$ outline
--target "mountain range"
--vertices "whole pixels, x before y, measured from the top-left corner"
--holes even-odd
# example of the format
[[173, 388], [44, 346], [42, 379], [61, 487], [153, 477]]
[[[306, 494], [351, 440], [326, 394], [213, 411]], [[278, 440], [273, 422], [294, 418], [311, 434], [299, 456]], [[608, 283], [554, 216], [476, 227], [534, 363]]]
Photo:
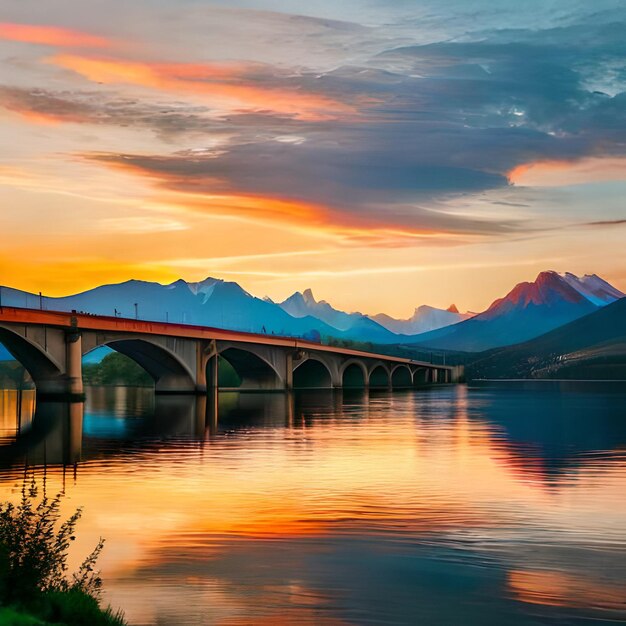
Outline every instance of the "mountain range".
[[296, 293], [279, 303], [253, 296], [236, 283], [210, 278], [197, 282], [176, 281], [167, 285], [135, 280], [98, 287], [78, 294], [57, 298], [43, 298], [31, 293], [6, 287], [1, 288], [2, 305], [9, 306], [83, 311], [97, 314], [201, 325], [245, 331], [325, 340], [330, 338], [377, 344], [396, 344], [405, 347], [462, 351], [480, 351], [526, 341], [595, 311], [621, 298], [624, 294], [596, 275], [578, 276], [547, 271], [539, 274], [535, 281], [517, 284], [506, 296], [493, 302], [487, 310], [478, 314], [460, 313], [454, 305], [445, 310], [423, 305], [416, 308], [412, 318], [401, 320], [382, 314], [370, 316], [359, 313], [348, 313], [334, 308], [328, 302], [316, 300], [310, 289]]
[[369, 316], [358, 312], [347, 313], [337, 309], [324, 300], [316, 301], [311, 289], [307, 289], [303, 292], [297, 292], [279, 304], [280, 307], [294, 317], [299, 318], [310, 316], [321, 320], [339, 331], [346, 332], [359, 337], [365, 341], [389, 343], [390, 333], [396, 337], [393, 341], [397, 341], [399, 335], [415, 335], [450, 325], [471, 317], [471, 313], [461, 314], [454, 304], [445, 310], [425, 305], [417, 307], [412, 317], [408, 319], [396, 319], [385, 314], [380, 314]]
[[413, 335], [427, 332], [455, 324], [459, 322], [473, 317], [475, 313], [468, 312], [464, 313], [460, 313], [456, 305], [453, 304], [445, 310], [426, 305], [422, 305], [416, 308], [413, 315], [407, 319], [396, 319], [382, 313], [370, 317], [395, 334]]
[[554, 271], [544, 271], [539, 274], [534, 282], [520, 282], [504, 297], [493, 302], [487, 310], [460, 323], [420, 335], [413, 344], [417, 347], [474, 352], [520, 343], [539, 336], [567, 323], [591, 313], [621, 298], [624, 294], [595, 274], [578, 277], [570, 273], [560, 274]]
[[335, 309], [325, 301], [316, 301], [311, 290], [307, 289], [303, 292], [297, 292], [282, 302], [278, 304], [280, 308], [296, 319], [304, 319], [312, 317], [339, 331], [344, 337], [348, 337], [363, 341], [386, 343], [398, 340], [394, 334], [376, 321], [358, 312], [348, 313]]
[[[411, 329], [430, 329], [461, 320], [462, 314], [421, 306], [406, 328], [407, 333], [395, 332], [374, 319], [360, 313], [347, 313], [336, 309], [324, 301], [316, 301], [310, 289], [295, 293], [281, 303], [275, 303], [268, 298], [260, 299], [247, 292], [236, 283], [213, 278], [208, 278], [199, 282], [187, 282], [181, 279], [167, 285], [151, 282], [132, 280], [117, 284], [104, 285], [81, 293], [59, 298], [45, 297], [41, 301], [38, 295], [7, 287], [2, 287], [2, 303], [7, 306], [83, 311], [103, 315], [118, 315], [122, 317], [192, 324], [246, 331], [316, 339], [333, 337], [346, 340], [386, 344], [404, 342], [411, 339]], [[388, 319], [399, 324], [400, 331], [405, 320]]]
[[483, 352], [466, 367], [466, 374], [469, 379], [496, 378], [548, 378], [571, 379], [626, 379], [626, 298], [622, 298], [592, 313], [524, 343]]

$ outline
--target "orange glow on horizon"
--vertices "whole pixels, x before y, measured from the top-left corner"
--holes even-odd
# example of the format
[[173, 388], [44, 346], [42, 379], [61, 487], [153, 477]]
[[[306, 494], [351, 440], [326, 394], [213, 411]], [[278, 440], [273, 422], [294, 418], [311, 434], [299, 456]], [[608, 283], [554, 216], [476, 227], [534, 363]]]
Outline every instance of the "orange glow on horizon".
[[60, 47], [106, 48], [111, 46], [111, 42], [106, 38], [101, 36], [66, 28], [47, 25], [38, 25], [0, 22], [0, 39], [26, 43]]

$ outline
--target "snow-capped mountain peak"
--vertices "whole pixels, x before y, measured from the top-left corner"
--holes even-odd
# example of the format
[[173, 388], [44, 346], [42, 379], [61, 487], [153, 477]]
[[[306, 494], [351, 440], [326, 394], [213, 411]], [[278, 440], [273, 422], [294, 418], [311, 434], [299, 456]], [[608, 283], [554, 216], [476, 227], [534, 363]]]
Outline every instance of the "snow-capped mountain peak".
[[195, 295], [202, 294], [205, 296], [205, 300], [209, 298], [213, 292], [217, 283], [224, 281], [210, 277], [208, 277], [201, 281], [197, 282], [187, 283], [189, 290]]
[[472, 316], [471, 314], [459, 312], [455, 305], [446, 310], [437, 308], [427, 305], [421, 305], [415, 309], [413, 315], [407, 319], [396, 319], [384, 314], [377, 314], [371, 318], [392, 332], [397, 334], [412, 335], [426, 332], [455, 324]]
[[572, 287], [591, 302], [599, 306], [611, 303], [623, 297], [626, 295], [595, 274], [589, 274], [579, 277], [571, 273], [567, 272], [558, 275]]
[[539, 273], [535, 281], [518, 283], [506, 296], [495, 301], [481, 317], [492, 317], [512, 308], [525, 308], [532, 305], [537, 306], [561, 306], [565, 303], [576, 304], [591, 304], [595, 306], [603, 306], [624, 296], [621, 292], [602, 279], [595, 275], [587, 275], [580, 277], [570, 273], [559, 273], [552, 270], [547, 270]]

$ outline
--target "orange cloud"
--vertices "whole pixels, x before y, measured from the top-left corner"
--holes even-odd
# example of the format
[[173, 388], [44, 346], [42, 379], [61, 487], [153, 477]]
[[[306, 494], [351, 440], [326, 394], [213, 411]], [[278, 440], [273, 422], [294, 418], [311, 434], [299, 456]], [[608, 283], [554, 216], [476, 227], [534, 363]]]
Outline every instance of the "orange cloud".
[[17, 114], [22, 120], [28, 123], [49, 126], [54, 126], [64, 122], [70, 121], [66, 116], [59, 116], [49, 113], [40, 112], [24, 108], [20, 110], [14, 107], [8, 107], [10, 111]]
[[48, 59], [51, 63], [78, 73], [93, 82], [109, 84], [128, 84], [179, 94], [184, 93], [207, 100], [214, 106], [220, 106], [228, 110], [268, 111], [310, 121], [333, 119], [340, 115], [356, 114], [356, 110], [349, 105], [318, 94], [280, 88], [265, 88], [245, 84], [245, 70], [251, 66], [239, 63], [225, 64], [181, 64], [137, 62], [105, 58], [92, 58], [68, 54], [60, 54]]
[[276, 221], [309, 231], [316, 231], [353, 244], [376, 245], [387, 247], [398, 247], [431, 241], [435, 241], [440, 244], [472, 240], [472, 235], [455, 233], [447, 230], [394, 225], [342, 211], [330, 206], [300, 200], [242, 193], [222, 194], [198, 194], [181, 192], [160, 197], [157, 202], [190, 210], [216, 214], [238, 215], [261, 221]]
[[111, 42], [104, 37], [71, 29], [46, 25], [37, 25], [0, 22], [0, 39], [42, 45], [58, 47], [74, 47], [105, 48], [110, 47]]
[[589, 157], [574, 161], [557, 160], [539, 161], [518, 165], [507, 174], [509, 181], [514, 184], [522, 186], [536, 186], [547, 187], [622, 180], [626, 180], [626, 157]]
[[[439, 228], [415, 227], [391, 224], [371, 215], [363, 216], [331, 206], [298, 199], [243, 192], [228, 189], [228, 181], [202, 176], [199, 180], [192, 177], [180, 177], [175, 174], [150, 170], [120, 156], [114, 158], [96, 153], [83, 156], [113, 168], [149, 179], [157, 188], [166, 190], [165, 194], [160, 193], [154, 200], [157, 204], [195, 212], [216, 215], [239, 216], [263, 222], [277, 222], [293, 226], [310, 232], [315, 231], [352, 243], [373, 244], [389, 247], [396, 247], [432, 241], [442, 244], [466, 242], [480, 236]], [[214, 194], [209, 190], [212, 185], [215, 189]]]

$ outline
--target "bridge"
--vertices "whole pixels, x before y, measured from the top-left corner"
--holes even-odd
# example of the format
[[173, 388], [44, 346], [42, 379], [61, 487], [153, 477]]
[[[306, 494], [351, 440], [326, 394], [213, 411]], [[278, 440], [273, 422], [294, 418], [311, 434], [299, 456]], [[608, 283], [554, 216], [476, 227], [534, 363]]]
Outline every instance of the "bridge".
[[[0, 312], [0, 341], [25, 368], [33, 379], [38, 397], [80, 400], [83, 396], [82, 357], [100, 346], [107, 346], [133, 359], [153, 378], [156, 393], [206, 394], [211, 389], [236, 388], [243, 391], [287, 390], [302, 388], [348, 388], [397, 389], [430, 384], [458, 382], [459, 368], [392, 356], [324, 345], [309, 341], [272, 335], [248, 333], [215, 328], [68, 312], [10, 307], [1, 307]], [[230, 370], [230, 381], [224, 382], [223, 370]]]

